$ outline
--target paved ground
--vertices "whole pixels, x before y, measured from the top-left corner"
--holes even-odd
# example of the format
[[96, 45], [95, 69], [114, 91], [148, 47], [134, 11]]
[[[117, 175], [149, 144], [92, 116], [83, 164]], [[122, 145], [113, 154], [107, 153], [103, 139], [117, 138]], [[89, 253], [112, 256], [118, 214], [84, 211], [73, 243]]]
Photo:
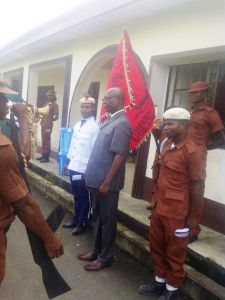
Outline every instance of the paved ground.
[[[83, 269], [84, 264], [75, 257], [80, 253], [84, 252], [90, 248], [92, 235], [90, 229], [86, 234], [76, 238], [71, 235], [70, 230], [60, 228], [59, 232], [63, 239], [65, 244], [65, 256], [55, 261], [58, 269], [72, 289], [72, 291], [54, 299], [70, 300], [130, 300], [149, 299], [148, 297], [140, 296], [136, 291], [138, 286], [144, 282], [150, 280], [151, 275], [148, 269], [120, 250], [116, 248], [115, 257], [115, 262], [112, 267], [98, 272], [88, 272]], [[48, 299], [42, 284], [40, 270], [33, 262], [32, 256], [24, 227], [18, 220], [12, 226], [8, 235], [7, 264], [7, 274], [1, 288], [0, 295], [0, 300], [44, 300]], [[46, 217], [55, 204], [44, 198], [35, 192], [33, 194], [40, 204]], [[67, 221], [70, 219], [69, 213], [64, 220]], [[152, 300], [157, 298], [151, 297]]]

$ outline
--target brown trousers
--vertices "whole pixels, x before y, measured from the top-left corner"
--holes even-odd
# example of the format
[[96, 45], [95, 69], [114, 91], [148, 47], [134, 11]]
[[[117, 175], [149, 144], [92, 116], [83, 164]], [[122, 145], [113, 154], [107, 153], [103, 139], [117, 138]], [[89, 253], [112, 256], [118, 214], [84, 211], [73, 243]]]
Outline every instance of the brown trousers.
[[1, 229], [0, 232], [0, 285], [3, 280], [5, 275], [6, 259], [6, 237], [4, 232], [5, 231]]
[[48, 156], [50, 155], [51, 147], [51, 138], [52, 128], [46, 128], [45, 126], [41, 126], [41, 130], [42, 144], [42, 154]]
[[[194, 217], [196, 218], [196, 223], [198, 224], [197, 226], [190, 229], [190, 236], [198, 236], [201, 230], [200, 224], [201, 224], [203, 214], [204, 210], [204, 198], [203, 196], [199, 203], [197, 210], [196, 209]], [[202, 187], [202, 194], [204, 195], [205, 186], [205, 182], [203, 182]]]
[[190, 229], [190, 236], [198, 236], [201, 230], [200, 224], [202, 219], [204, 207], [204, 197], [201, 202], [200, 201], [199, 206], [195, 213], [196, 223], [198, 224], [197, 226]]
[[179, 237], [175, 236], [175, 230], [178, 229], [184, 228], [184, 221], [180, 220], [176, 220], [158, 215], [154, 210], [151, 217], [150, 234], [149, 238], [150, 246], [150, 250], [153, 261], [155, 275], [165, 279], [166, 283], [174, 287], [179, 288], [182, 286], [185, 276], [184, 268], [183, 267], [185, 260], [187, 248], [188, 241], [188, 237]]

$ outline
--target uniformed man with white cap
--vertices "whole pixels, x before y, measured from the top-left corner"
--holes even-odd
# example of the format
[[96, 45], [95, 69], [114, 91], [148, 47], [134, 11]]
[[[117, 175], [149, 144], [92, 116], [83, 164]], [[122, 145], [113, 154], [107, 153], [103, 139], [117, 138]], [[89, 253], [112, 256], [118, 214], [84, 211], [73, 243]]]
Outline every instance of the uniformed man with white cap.
[[73, 228], [72, 234], [75, 235], [80, 234], [84, 232], [86, 227], [90, 208], [90, 203], [89, 194], [85, 186], [84, 178], [84, 174], [86, 170], [87, 165], [95, 140], [99, 131], [99, 127], [94, 117], [96, 109], [95, 99], [88, 96], [84, 96], [80, 101], [80, 111], [83, 118], [75, 124], [74, 129], [74, 133], [71, 142], [68, 154], [67, 156], [70, 160], [68, 167], [70, 171], [70, 178], [72, 190], [74, 197], [75, 204], [74, 205], [74, 215], [72, 221], [63, 225], [64, 228]]
[[174, 300], [178, 299], [178, 292], [183, 283], [185, 277], [185, 273], [183, 267], [185, 260], [189, 234], [189, 230], [196, 225], [195, 212], [203, 196], [203, 190], [205, 175], [204, 159], [201, 152], [195, 144], [188, 138], [188, 129], [190, 117], [190, 113], [186, 110], [182, 108], [173, 108], [166, 111], [163, 116], [164, 122], [164, 131], [167, 137], [161, 147], [159, 156], [156, 157], [160, 162], [160, 166], [153, 192], [152, 202], [153, 206], [153, 212], [151, 217], [150, 232], [149, 237], [151, 253], [153, 260], [155, 275], [154, 281], [149, 284], [140, 286], [138, 290], [140, 294], [147, 295], [159, 295], [161, 300]]

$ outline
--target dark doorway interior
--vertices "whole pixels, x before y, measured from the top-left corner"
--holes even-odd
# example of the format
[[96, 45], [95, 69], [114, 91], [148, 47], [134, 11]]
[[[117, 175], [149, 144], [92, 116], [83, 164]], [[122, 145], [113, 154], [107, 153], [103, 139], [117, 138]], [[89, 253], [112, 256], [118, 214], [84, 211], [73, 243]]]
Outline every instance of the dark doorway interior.
[[[98, 101], [100, 86], [100, 82], [98, 81], [93, 81], [95, 82], [91, 82], [91, 83], [88, 90], [88, 95], [95, 99], [96, 103], [96, 107], [98, 107]], [[96, 118], [97, 111], [96, 110], [95, 117]]]
[[43, 107], [46, 99], [45, 93], [46, 94], [48, 90], [54, 90], [54, 86], [53, 85], [51, 86], [38, 86], [37, 101], [37, 107]]
[[225, 64], [221, 64], [220, 66], [218, 78], [218, 82], [215, 99], [214, 106], [214, 107], [218, 112], [224, 124], [225, 124]]

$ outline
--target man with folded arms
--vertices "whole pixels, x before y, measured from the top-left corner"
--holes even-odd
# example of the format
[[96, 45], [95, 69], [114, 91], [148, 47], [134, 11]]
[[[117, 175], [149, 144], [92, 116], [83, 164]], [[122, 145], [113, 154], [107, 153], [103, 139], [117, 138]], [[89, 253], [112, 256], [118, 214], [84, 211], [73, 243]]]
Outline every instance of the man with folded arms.
[[153, 282], [139, 287], [138, 292], [144, 295], [159, 295], [159, 300], [177, 300], [179, 291], [182, 286], [185, 276], [183, 265], [185, 261], [187, 246], [189, 238], [189, 230], [196, 226], [195, 212], [201, 201], [203, 196], [204, 183], [205, 177], [205, 168], [204, 155], [198, 150], [198, 146], [193, 143], [188, 136], [188, 127], [190, 118], [190, 114], [187, 110], [180, 108], [173, 108], [166, 111], [163, 116], [164, 122], [164, 132], [168, 139], [163, 144], [157, 157], [160, 163], [160, 168], [154, 173], [156, 177], [154, 181], [153, 194], [152, 200], [153, 208], [150, 227], [150, 234], [149, 238], [151, 255], [153, 259], [155, 278]]

